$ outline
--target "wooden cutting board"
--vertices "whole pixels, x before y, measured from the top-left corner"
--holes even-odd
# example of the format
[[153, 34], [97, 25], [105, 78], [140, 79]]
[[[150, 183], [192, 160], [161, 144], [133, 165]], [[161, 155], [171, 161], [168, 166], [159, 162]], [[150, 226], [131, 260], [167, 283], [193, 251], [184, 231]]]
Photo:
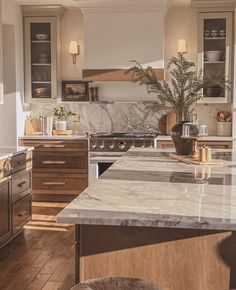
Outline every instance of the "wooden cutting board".
[[42, 131], [41, 124], [40, 120], [36, 118], [32, 118], [30, 119], [26, 119], [25, 122], [25, 135], [42, 135]]
[[60, 135], [69, 136], [73, 134], [73, 131], [71, 130], [53, 130], [53, 135]]
[[173, 153], [169, 153], [169, 156], [172, 158], [185, 163], [187, 164], [200, 165], [216, 165], [220, 166], [224, 163], [223, 162], [222, 160], [214, 159], [210, 161], [202, 162], [195, 160], [192, 158], [188, 156], [186, 156], [178, 155]]

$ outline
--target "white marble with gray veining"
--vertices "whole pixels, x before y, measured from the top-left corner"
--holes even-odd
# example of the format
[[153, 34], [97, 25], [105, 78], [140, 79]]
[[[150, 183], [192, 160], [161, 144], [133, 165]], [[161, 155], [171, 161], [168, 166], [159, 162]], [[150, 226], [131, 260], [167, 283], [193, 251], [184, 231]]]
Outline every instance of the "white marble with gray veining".
[[67, 135], [69, 136], [63, 135], [33, 135], [21, 136], [20, 135], [19, 140], [88, 140], [88, 136], [84, 134], [82, 136], [82, 134], [80, 135]]
[[[147, 132], [150, 131], [158, 131], [159, 125], [159, 121], [163, 114], [163, 112], [154, 112], [149, 108], [153, 108], [153, 104], [149, 105], [145, 102], [131, 102], [97, 103], [75, 102], [69, 102], [71, 103], [51, 104], [45, 103], [31, 104], [31, 114], [33, 117], [46, 116], [53, 116], [53, 110], [55, 107], [63, 105], [76, 114], [80, 115], [80, 122], [76, 124], [75, 130], [80, 133], [87, 132], [91, 133], [100, 132], [109, 132], [114, 131], [118, 132], [137, 131]], [[208, 126], [209, 135], [213, 136], [217, 134], [216, 115], [218, 111], [231, 111], [231, 104], [198, 104], [196, 107], [196, 111], [202, 124], [207, 124]]]
[[3, 160], [19, 154], [28, 152], [33, 150], [35, 148], [33, 147], [26, 147], [22, 146], [16, 147], [10, 147], [0, 146], [0, 160]]
[[186, 228], [220, 230], [236, 230], [236, 151], [217, 150], [216, 157], [223, 160], [221, 165], [205, 167], [185, 164], [169, 158], [167, 150], [146, 149], [136, 148], [129, 151], [123, 156], [95, 182], [92, 184], [61, 212], [57, 217], [57, 221], [66, 223], [125, 226], [166, 227]]

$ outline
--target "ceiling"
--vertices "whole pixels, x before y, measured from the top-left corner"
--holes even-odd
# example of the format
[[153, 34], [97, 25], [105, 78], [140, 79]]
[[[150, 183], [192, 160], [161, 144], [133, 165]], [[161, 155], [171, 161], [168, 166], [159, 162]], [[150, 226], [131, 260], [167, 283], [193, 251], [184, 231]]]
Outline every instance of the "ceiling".
[[188, 5], [191, 3], [191, 0], [13, 0], [20, 5], [62, 5], [68, 8], [73, 7], [82, 7], [80, 8], [89, 7], [104, 7], [109, 6], [107, 7], [123, 5], [124, 6], [140, 6], [150, 5], [150, 3], [153, 5], [157, 5], [165, 3], [166, 5], [167, 3], [171, 6], [175, 6]]

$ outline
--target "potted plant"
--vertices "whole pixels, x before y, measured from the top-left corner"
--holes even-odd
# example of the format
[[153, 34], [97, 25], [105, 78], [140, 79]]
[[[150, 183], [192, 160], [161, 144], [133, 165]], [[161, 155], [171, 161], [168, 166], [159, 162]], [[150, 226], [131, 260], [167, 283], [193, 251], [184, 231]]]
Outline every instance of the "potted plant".
[[70, 110], [67, 108], [63, 106], [60, 106], [56, 108], [55, 107], [53, 111], [54, 115], [57, 119], [55, 122], [55, 129], [58, 130], [66, 130], [67, 128], [67, 118], [71, 116], [75, 116], [77, 114], [75, 114]]
[[[170, 81], [162, 81], [158, 80], [152, 67], [143, 68], [141, 64], [134, 60], [135, 65], [126, 71], [126, 73], [132, 73], [132, 81], [146, 86], [149, 94], [154, 92], [157, 96], [157, 100], [154, 106], [156, 111], [164, 111], [166, 112], [175, 111], [177, 118], [177, 124], [171, 129], [171, 136], [175, 146], [177, 154], [182, 155], [189, 155], [192, 151], [192, 141], [190, 140], [181, 138], [182, 132], [183, 124], [190, 121], [191, 110], [194, 103], [203, 98], [203, 92], [208, 87], [209, 79], [203, 76], [202, 70], [197, 70], [195, 63], [187, 60], [181, 53], [177, 57], [173, 57], [168, 61], [167, 68], [169, 71], [170, 77]], [[197, 134], [196, 128], [193, 125], [191, 135]]]

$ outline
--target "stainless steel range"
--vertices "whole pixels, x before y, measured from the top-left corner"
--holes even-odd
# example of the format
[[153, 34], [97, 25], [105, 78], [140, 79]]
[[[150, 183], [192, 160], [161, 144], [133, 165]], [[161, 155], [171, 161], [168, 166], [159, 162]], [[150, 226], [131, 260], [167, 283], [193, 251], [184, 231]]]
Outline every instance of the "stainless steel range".
[[156, 138], [158, 134], [154, 133], [135, 133], [99, 133], [90, 135], [90, 153], [89, 176], [89, 182], [90, 184], [94, 181], [105, 171], [121, 156], [128, 150], [133, 147], [151, 148], [155, 147]]
[[158, 135], [155, 133], [99, 133], [95, 134], [91, 134], [90, 137], [90, 151], [97, 152], [124, 152], [131, 148], [132, 147], [141, 147], [145, 148], [149, 147], [153, 148], [155, 144], [155, 139]]

